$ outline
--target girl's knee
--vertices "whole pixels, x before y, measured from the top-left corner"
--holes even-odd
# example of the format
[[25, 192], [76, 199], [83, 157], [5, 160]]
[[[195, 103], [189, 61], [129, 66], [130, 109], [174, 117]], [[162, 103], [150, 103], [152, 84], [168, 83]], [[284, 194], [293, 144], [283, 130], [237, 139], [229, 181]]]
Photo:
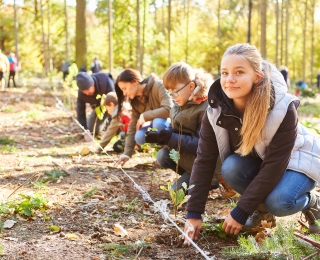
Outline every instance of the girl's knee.
[[141, 145], [145, 143], [145, 133], [144, 131], [140, 131], [140, 130], [136, 132], [135, 136], [135, 140], [138, 145]]

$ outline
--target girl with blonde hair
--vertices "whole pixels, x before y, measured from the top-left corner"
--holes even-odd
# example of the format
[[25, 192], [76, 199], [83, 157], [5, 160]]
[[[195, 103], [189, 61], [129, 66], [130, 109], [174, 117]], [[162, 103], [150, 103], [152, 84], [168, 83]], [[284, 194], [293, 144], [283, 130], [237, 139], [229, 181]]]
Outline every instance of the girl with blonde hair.
[[201, 228], [201, 215], [204, 211], [213, 171], [218, 157], [222, 159], [222, 174], [227, 183], [241, 195], [237, 205], [225, 220], [222, 227], [224, 231], [233, 234], [238, 234], [241, 229], [248, 231], [261, 224], [261, 220], [265, 220], [275, 225], [275, 216], [286, 216], [302, 211], [309, 222], [309, 233], [320, 233], [315, 221], [320, 218], [320, 199], [313, 190], [320, 179], [320, 140], [298, 122], [297, 109], [299, 102], [298, 98], [287, 93], [287, 86], [280, 72], [271, 64], [263, 60], [257, 48], [249, 44], [237, 44], [228, 48], [222, 57], [221, 66], [221, 78], [212, 85], [208, 93], [209, 106], [202, 121], [197, 156], [191, 174], [190, 185], [196, 185], [188, 192], [191, 196], [187, 204], [187, 221], [185, 230], [191, 239], [197, 239]]

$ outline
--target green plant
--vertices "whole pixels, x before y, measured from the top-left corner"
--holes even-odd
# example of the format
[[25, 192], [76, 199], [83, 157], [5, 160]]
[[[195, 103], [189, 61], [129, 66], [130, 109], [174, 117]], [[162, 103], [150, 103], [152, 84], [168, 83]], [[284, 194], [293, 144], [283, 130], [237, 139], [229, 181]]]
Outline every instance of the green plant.
[[46, 188], [48, 186], [48, 182], [44, 182], [46, 181], [42, 179], [39, 179], [39, 180], [35, 182], [31, 182], [31, 183], [33, 187], [33, 188], [40, 189]]
[[226, 239], [227, 237], [228, 236], [235, 237], [235, 235], [231, 235], [231, 234], [225, 232], [222, 228], [223, 223], [218, 224], [214, 225], [207, 223], [202, 223], [203, 231], [205, 233], [214, 233], [220, 237], [221, 238]]
[[309, 97], [314, 98], [315, 96], [318, 92], [319, 91], [315, 88], [312, 89], [308, 88], [297, 88], [297, 90], [299, 90], [301, 94], [302, 97]]
[[97, 116], [99, 120], [102, 120], [106, 111], [107, 111], [105, 106], [104, 104], [106, 97], [106, 95], [105, 94], [101, 95], [99, 93], [96, 97], [96, 99], [100, 99], [100, 105], [95, 108], [95, 111]]
[[[144, 247], [149, 245], [149, 243], [145, 242], [141, 242], [133, 244], [130, 245], [114, 244], [113, 243], [109, 244], [102, 244], [101, 246], [105, 252], [106, 251], [107, 251], [106, 254], [108, 257], [108, 259], [124, 259], [124, 256], [128, 254], [128, 256], [132, 256], [135, 252], [138, 256], [139, 255]], [[137, 257], [133, 258], [136, 259], [137, 259]]]
[[92, 196], [97, 192], [98, 188], [99, 187], [95, 186], [93, 187], [84, 194], [82, 196], [83, 199], [85, 199]]
[[14, 140], [4, 137], [0, 137], [0, 145], [12, 145], [13, 144]]
[[118, 212], [113, 212], [111, 216], [113, 218], [119, 218], [120, 217], [120, 213]]
[[320, 134], [320, 126], [317, 124], [307, 121], [301, 121], [301, 124], [310, 129], [317, 134]]
[[19, 149], [17, 147], [10, 145], [2, 145], [0, 148], [0, 152], [17, 152]]
[[44, 173], [47, 177], [46, 179], [47, 181], [50, 180], [48, 181], [52, 180], [56, 180], [60, 178], [60, 177], [64, 177], [67, 176], [66, 173], [63, 172], [57, 169], [52, 169], [54, 170], [46, 171]]
[[33, 196], [20, 194], [19, 195], [23, 200], [19, 202], [15, 201], [13, 201], [5, 203], [0, 204], [0, 214], [4, 214], [4, 215], [16, 213], [22, 215], [29, 216], [33, 216], [33, 215], [36, 210], [40, 210], [44, 213], [48, 207], [47, 200], [41, 195], [43, 194], [35, 193]]
[[130, 203], [123, 206], [126, 211], [128, 212], [132, 212], [135, 207], [136, 206], [140, 203], [139, 202], [137, 198], [134, 198]]
[[[283, 222], [278, 222], [276, 228], [272, 230], [272, 233], [263, 240], [258, 241], [252, 236], [245, 237], [240, 235], [238, 239], [239, 247], [230, 247], [222, 249], [222, 253], [224, 257], [231, 258], [249, 258], [272, 259], [301, 259], [306, 257], [315, 252], [316, 252], [316, 249], [308, 244], [301, 240], [296, 238], [293, 233], [296, 228], [296, 226], [294, 222], [289, 223], [289, 226], [285, 226]], [[320, 235], [312, 235], [311, 238], [317, 241], [320, 241]]]

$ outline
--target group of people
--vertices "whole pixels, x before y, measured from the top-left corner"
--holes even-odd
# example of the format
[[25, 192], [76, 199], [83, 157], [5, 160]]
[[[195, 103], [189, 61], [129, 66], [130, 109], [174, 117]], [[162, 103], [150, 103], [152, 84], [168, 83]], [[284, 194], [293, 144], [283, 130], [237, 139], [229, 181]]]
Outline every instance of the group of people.
[[[320, 178], [320, 140], [298, 122], [297, 109], [300, 99], [288, 93], [288, 88], [283, 76], [273, 65], [263, 59], [257, 48], [249, 44], [237, 44], [226, 49], [221, 61], [221, 78], [214, 81], [213, 77], [202, 69], [196, 69], [183, 62], [178, 62], [169, 67], [161, 81], [154, 73], [144, 79], [137, 70], [126, 69], [114, 80], [109, 73], [95, 73], [91, 75], [81, 71], [76, 78], [79, 89], [77, 110], [79, 122], [92, 133], [95, 119], [94, 108], [87, 123], [85, 116], [85, 103], [90, 103], [93, 108], [100, 104], [95, 95], [106, 94], [106, 107], [108, 111], [102, 120], [97, 120], [96, 135], [105, 127], [107, 127], [100, 146], [105, 147], [121, 127], [126, 136], [123, 151], [117, 161], [120, 166], [126, 163], [134, 153], [135, 144], [154, 143], [162, 145], [156, 156], [157, 163], [162, 167], [175, 170], [181, 176], [173, 186], [179, 188], [183, 182], [195, 186], [186, 192], [191, 196], [187, 203], [187, 220], [184, 232], [192, 239], [197, 239], [201, 228], [201, 221], [209, 191], [216, 188], [221, 184], [226, 185], [229, 197], [238, 192], [241, 196], [236, 206], [225, 220], [222, 227], [227, 233], [238, 234], [241, 229], [248, 231], [257, 226], [264, 220], [276, 224], [275, 216], [286, 216], [302, 211], [309, 224], [309, 233], [320, 233], [316, 220], [320, 219], [320, 199], [314, 189]], [[178, 150], [180, 154], [178, 165], [169, 157], [170, 149]]]
[[15, 78], [15, 74], [17, 70], [17, 60], [14, 53], [10, 52], [8, 56], [2, 53], [1, 48], [0, 51], [0, 83], [2, 91], [5, 89], [5, 79], [7, 78], [8, 80], [7, 87], [10, 88], [10, 80], [11, 78], [13, 82], [13, 86], [16, 88]]

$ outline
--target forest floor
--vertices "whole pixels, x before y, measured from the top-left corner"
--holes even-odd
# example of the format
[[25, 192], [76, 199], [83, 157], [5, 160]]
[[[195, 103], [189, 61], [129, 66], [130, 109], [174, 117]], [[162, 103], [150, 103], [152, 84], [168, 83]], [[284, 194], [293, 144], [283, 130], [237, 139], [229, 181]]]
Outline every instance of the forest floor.
[[[23, 88], [0, 92], [0, 137], [11, 142], [0, 146], [0, 225], [13, 221], [9, 226], [2, 227], [0, 236], [2, 251], [0, 259], [42, 259], [86, 259], [90, 260], [107, 259], [201, 259], [205, 258], [193, 247], [185, 247], [179, 237], [180, 233], [168, 220], [164, 220], [156, 207], [144, 199], [139, 191], [135, 189], [132, 182], [119, 168], [115, 167], [114, 162], [119, 155], [112, 152], [112, 145], [108, 145], [108, 154], [97, 154], [93, 152], [97, 147], [94, 142], [85, 143], [81, 129], [69, 115], [75, 115], [74, 109], [67, 112], [58, 108], [52, 90], [36, 88]], [[169, 181], [173, 181], [175, 177], [174, 172], [161, 169], [155, 165], [151, 152], [137, 152], [133, 157], [122, 169], [140, 186], [146, 190], [154, 201], [168, 206], [168, 211], [173, 212], [168, 193], [160, 189], [160, 185], [166, 186]], [[227, 199], [221, 197], [221, 189], [216, 189], [209, 194], [204, 222], [213, 225], [221, 223], [235, 205], [237, 198]], [[196, 243], [208, 256], [223, 259], [221, 249], [230, 246], [237, 246], [237, 238], [233, 237], [220, 238], [221, 232], [203, 232]], [[41, 206], [43, 210], [26, 211], [26, 204], [19, 204], [20, 215], [5, 207], [22, 201], [26, 203]], [[115, 224], [121, 225], [128, 233], [115, 232]], [[284, 219], [297, 221], [301, 215], [295, 215]], [[66, 101], [66, 97], [58, 92], [55, 93], [61, 100]], [[64, 169], [69, 175], [59, 177]], [[178, 214], [183, 217], [185, 213], [183, 208]], [[177, 224], [183, 229], [183, 222]], [[18, 188], [12, 196], [7, 197]], [[37, 196], [38, 200], [31, 200]], [[41, 203], [47, 204], [43, 208]], [[22, 213], [29, 213], [30, 217]], [[27, 197], [22, 198], [20, 193]]]

